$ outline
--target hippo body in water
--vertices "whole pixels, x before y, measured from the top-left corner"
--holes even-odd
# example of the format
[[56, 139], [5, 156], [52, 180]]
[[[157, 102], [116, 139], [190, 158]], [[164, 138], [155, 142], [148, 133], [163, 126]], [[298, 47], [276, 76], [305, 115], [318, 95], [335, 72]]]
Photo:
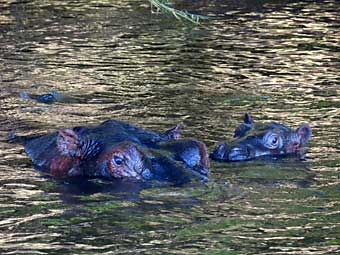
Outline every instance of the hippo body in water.
[[25, 137], [15, 137], [11, 140], [16, 140], [24, 144], [26, 153], [30, 156], [35, 166], [41, 170], [47, 172], [56, 177], [72, 177], [79, 176], [90, 177], [123, 178], [142, 180], [150, 180], [154, 179], [162, 181], [179, 182], [185, 182], [195, 176], [205, 180], [209, 172], [208, 168], [209, 164], [207, 150], [203, 142], [192, 139], [180, 139], [182, 126], [181, 124], [163, 133], [158, 133], [135, 126], [125, 122], [114, 120], [109, 120], [97, 126], [91, 127], [83, 127], [65, 128], [53, 133], [42, 135], [36, 135]]
[[217, 146], [210, 155], [211, 159], [219, 161], [241, 161], [248, 160], [263, 156], [279, 156], [300, 153], [310, 137], [312, 132], [310, 126], [307, 124], [303, 124], [295, 130], [292, 129], [283, 124], [275, 122], [267, 123], [256, 123], [249, 114], [245, 114], [244, 120], [242, 124], [236, 128], [234, 135], [235, 140], [229, 143], [222, 143]]
[[32, 93], [22, 92], [19, 94], [22, 99], [35, 101], [37, 102], [52, 105], [50, 104], [61, 103], [86, 103], [87, 99], [86, 98], [82, 98], [74, 95], [68, 95], [55, 91], [49, 91], [49, 92], [41, 94], [36, 94]]
[[50, 91], [50, 92], [42, 94], [30, 94], [26, 92], [21, 92], [20, 95], [21, 98], [30, 100], [34, 100], [38, 102], [48, 104], [52, 104], [59, 101], [62, 101], [66, 98], [61, 93], [54, 91]]

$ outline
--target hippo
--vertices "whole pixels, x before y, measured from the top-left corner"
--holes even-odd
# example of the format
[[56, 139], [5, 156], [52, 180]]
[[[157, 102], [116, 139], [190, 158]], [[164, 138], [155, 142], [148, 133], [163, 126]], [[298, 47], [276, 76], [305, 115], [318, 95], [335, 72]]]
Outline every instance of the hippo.
[[64, 96], [60, 93], [56, 91], [52, 91], [42, 94], [30, 94], [26, 92], [22, 92], [20, 93], [20, 97], [24, 99], [34, 100], [38, 102], [48, 104], [52, 104], [56, 102], [61, 101], [64, 99]]
[[310, 138], [312, 131], [308, 124], [303, 124], [295, 130], [292, 129], [283, 124], [275, 122], [265, 123], [258, 123], [253, 120], [250, 114], [246, 113], [242, 124], [237, 127], [234, 133], [234, 141], [227, 143], [224, 142], [219, 144], [210, 155], [210, 158], [217, 161], [243, 161], [252, 159], [263, 156], [282, 156], [292, 154], [297, 154], [303, 151], [304, 146]]
[[57, 91], [53, 90], [42, 94], [37, 94], [25, 92], [22, 92], [19, 94], [21, 98], [28, 100], [32, 100], [37, 102], [52, 105], [50, 104], [59, 103], [84, 103], [86, 102], [86, 98], [82, 98], [77, 96], [72, 95], [66, 95]]
[[24, 146], [26, 152], [32, 160], [33, 164], [39, 169], [59, 178], [78, 177], [98, 177], [120, 179], [147, 180], [155, 180], [179, 183], [189, 181], [193, 177], [203, 180], [207, 180], [209, 172], [209, 159], [206, 147], [204, 143], [194, 139], [181, 139], [181, 131], [184, 125], [180, 124], [162, 133], [158, 133], [118, 120], [108, 120], [96, 126], [88, 127], [82, 126], [70, 128], [64, 128], [52, 133], [41, 135], [35, 135], [23, 137], [15, 136], [10, 137], [12, 141], [21, 142]]

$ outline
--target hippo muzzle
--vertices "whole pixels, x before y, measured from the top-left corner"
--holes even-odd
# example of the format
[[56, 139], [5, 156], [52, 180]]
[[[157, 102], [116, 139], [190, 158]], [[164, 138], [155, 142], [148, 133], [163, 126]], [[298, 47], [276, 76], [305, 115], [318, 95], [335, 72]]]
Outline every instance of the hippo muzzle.
[[220, 143], [222, 144], [218, 145], [210, 155], [210, 156], [213, 160], [222, 161], [242, 161], [247, 160], [251, 158], [250, 148], [248, 148], [248, 146], [240, 144], [241, 145], [235, 146], [231, 146], [226, 143]]

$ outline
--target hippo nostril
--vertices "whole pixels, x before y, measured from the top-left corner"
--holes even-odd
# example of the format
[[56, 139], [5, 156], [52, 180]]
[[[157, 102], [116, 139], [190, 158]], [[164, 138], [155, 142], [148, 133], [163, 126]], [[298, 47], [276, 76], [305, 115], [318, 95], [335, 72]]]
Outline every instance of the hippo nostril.
[[221, 144], [218, 149], [218, 156], [219, 154], [221, 158], [224, 158], [224, 156], [226, 152], [226, 145], [225, 144]]
[[295, 141], [294, 141], [290, 143], [286, 146], [286, 153], [294, 153], [299, 150], [299, 149], [301, 145], [299, 142]]
[[218, 145], [210, 155], [211, 158], [217, 160], [223, 160], [225, 157], [225, 155], [227, 151], [227, 147], [225, 143]]
[[300, 144], [297, 142], [293, 142], [291, 146], [292, 146], [292, 150], [294, 151], [298, 151], [300, 147]]
[[147, 180], [152, 179], [153, 176], [151, 172], [148, 168], [147, 168], [143, 170], [141, 174], [143, 178]]

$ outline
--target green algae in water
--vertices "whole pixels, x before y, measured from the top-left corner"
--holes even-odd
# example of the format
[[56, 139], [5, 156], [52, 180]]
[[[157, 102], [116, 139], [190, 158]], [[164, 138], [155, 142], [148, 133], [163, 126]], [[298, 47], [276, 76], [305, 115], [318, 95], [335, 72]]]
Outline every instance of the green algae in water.
[[59, 218], [51, 218], [41, 219], [39, 220], [39, 224], [49, 226], [68, 225], [67, 224], [71, 223], [68, 220], [61, 217], [57, 217]]
[[328, 245], [340, 245], [340, 239], [333, 239], [335, 240], [330, 240], [325, 243]]
[[215, 222], [198, 224], [181, 229], [176, 231], [176, 236], [183, 237], [187, 237], [199, 235], [205, 235], [210, 232], [216, 230], [224, 229], [229, 228], [236, 226], [252, 225], [254, 227], [255, 223], [248, 222], [237, 219], [224, 219], [226, 220], [222, 220], [219, 222]]
[[319, 109], [328, 108], [340, 108], [340, 101], [328, 100], [322, 100], [312, 104], [311, 107]]
[[204, 254], [211, 255], [237, 255], [241, 253], [238, 253], [238, 252], [225, 249], [220, 249], [222, 250], [210, 250], [206, 252], [202, 253]]
[[239, 106], [245, 106], [250, 104], [251, 103], [262, 102], [264, 101], [269, 97], [265, 96], [259, 96], [249, 95], [245, 95], [243, 96], [236, 96], [225, 99], [223, 100], [224, 104]]
[[128, 202], [113, 201], [109, 201], [107, 202], [99, 202], [89, 203], [85, 205], [85, 209], [86, 208], [91, 211], [93, 211], [99, 214], [103, 213], [107, 213], [115, 209], [124, 207], [129, 206], [132, 204]]

